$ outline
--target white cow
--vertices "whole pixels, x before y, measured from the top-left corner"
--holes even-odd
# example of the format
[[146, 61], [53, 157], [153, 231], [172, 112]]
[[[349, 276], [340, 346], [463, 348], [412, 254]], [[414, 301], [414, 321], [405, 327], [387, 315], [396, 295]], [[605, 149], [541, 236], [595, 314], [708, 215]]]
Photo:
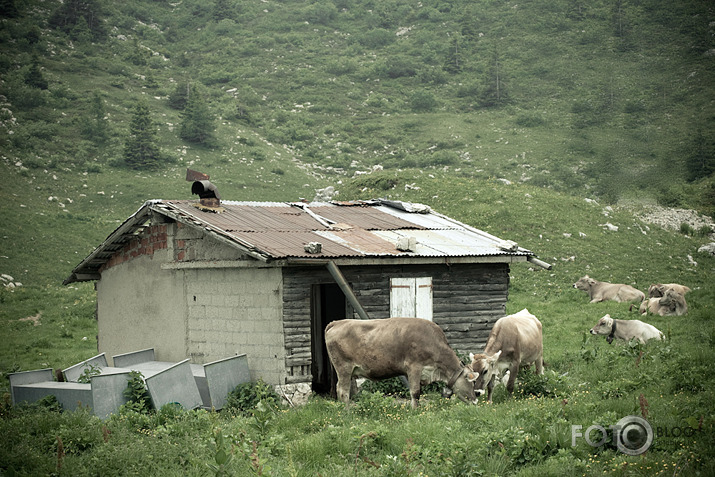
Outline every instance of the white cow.
[[596, 280], [586, 275], [573, 284], [574, 288], [586, 291], [589, 295], [590, 303], [612, 300], [618, 302], [640, 302], [645, 299], [645, 294], [639, 290], [629, 285], [623, 284], [615, 284]]
[[664, 339], [663, 333], [653, 326], [639, 320], [626, 320], [614, 319], [608, 314], [601, 318], [595, 326], [590, 330], [590, 334], [607, 336], [606, 340], [610, 344], [616, 338], [628, 341], [634, 338], [638, 339], [641, 343], [645, 344], [648, 340], [653, 339], [660, 340]]
[[492, 391], [495, 383], [494, 377], [506, 371], [502, 382], [506, 381], [507, 393], [512, 394], [520, 365], [535, 364], [535, 372], [543, 375], [543, 351], [542, 326], [539, 320], [526, 309], [515, 314], [500, 318], [495, 324], [491, 331], [485, 347], [484, 354], [470, 355], [472, 369], [479, 375], [475, 383], [475, 388], [480, 396], [487, 389], [489, 402], [491, 402]]

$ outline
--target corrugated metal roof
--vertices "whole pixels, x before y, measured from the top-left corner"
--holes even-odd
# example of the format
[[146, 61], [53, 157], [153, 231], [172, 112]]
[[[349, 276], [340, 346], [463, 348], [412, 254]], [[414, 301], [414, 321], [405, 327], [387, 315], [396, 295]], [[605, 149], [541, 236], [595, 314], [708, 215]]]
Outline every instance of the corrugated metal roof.
[[[297, 258], [335, 258], [398, 257], [504, 257], [505, 262], [514, 256], [533, 256], [531, 251], [521, 248], [503, 249], [504, 240], [435, 212], [422, 205], [377, 200], [360, 202], [313, 203], [221, 202], [222, 213], [198, 209], [196, 201], [176, 200], [147, 202], [74, 269], [72, 274], [65, 282], [95, 279], [102, 264], [148, 221], [152, 211], [166, 216], [192, 227], [198, 228], [220, 240], [262, 261]], [[396, 248], [398, 240], [414, 237], [416, 244], [415, 250], [403, 251]], [[310, 242], [321, 242], [321, 253], [307, 253], [304, 246]]]

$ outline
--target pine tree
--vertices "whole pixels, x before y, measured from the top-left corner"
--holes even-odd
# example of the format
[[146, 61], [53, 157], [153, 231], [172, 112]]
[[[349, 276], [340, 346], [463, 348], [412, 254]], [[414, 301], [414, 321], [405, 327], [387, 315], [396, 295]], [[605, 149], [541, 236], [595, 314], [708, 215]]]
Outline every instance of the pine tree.
[[24, 82], [29, 86], [40, 89], [44, 90], [48, 89], [48, 82], [44, 77], [41, 71], [38, 58], [34, 56], [30, 69], [26, 73], [24, 77]]
[[139, 103], [135, 108], [129, 129], [129, 136], [125, 142], [124, 153], [124, 159], [126, 164], [133, 169], [155, 169], [160, 165], [161, 159], [161, 154], [159, 146], [157, 144], [157, 130], [151, 119], [148, 105], [144, 103]]
[[480, 105], [484, 107], [495, 107], [503, 105], [507, 102], [508, 96], [504, 82], [504, 73], [498, 49], [495, 45], [491, 59], [486, 73], [484, 77], [484, 86], [480, 96]]
[[73, 30], [76, 26], [82, 17], [86, 23], [87, 27], [95, 40], [103, 40], [106, 36], [106, 31], [102, 16], [101, 5], [97, 0], [66, 0], [53, 12], [48, 21], [48, 23], [51, 27], [59, 29], [71, 35]]
[[692, 182], [707, 177], [715, 173], [715, 135], [711, 133], [706, 133], [702, 128], [698, 128], [695, 133], [690, 139], [690, 150], [687, 155], [686, 159], [687, 181]]
[[458, 73], [462, 70], [463, 64], [463, 57], [462, 46], [463, 42], [460, 34], [455, 34], [450, 41], [450, 45], [443, 69], [451, 73]]
[[87, 115], [80, 119], [81, 130], [85, 137], [96, 144], [100, 144], [106, 141], [108, 137], [108, 130], [107, 123], [105, 119], [106, 111], [104, 106], [104, 102], [99, 92], [95, 91], [89, 101], [89, 111]]
[[235, 8], [231, 0], [215, 0], [212, 14], [215, 21], [219, 22], [224, 19], [232, 19], [235, 14]]
[[187, 82], [178, 82], [173, 92], [169, 96], [168, 100], [168, 104], [171, 108], [179, 110], [183, 110], [185, 108], [189, 94], [190, 88], [190, 84]]
[[194, 90], [189, 90], [185, 107], [181, 114], [180, 138], [190, 142], [199, 143], [205, 143], [213, 137], [213, 132], [215, 128], [213, 119], [205, 100]]

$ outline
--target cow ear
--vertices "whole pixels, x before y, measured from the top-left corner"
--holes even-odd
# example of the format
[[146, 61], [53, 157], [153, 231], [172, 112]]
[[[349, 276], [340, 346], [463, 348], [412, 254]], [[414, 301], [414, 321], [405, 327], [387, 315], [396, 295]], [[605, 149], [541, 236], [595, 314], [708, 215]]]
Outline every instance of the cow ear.
[[489, 358], [489, 362], [492, 364], [496, 362], [499, 358], [502, 352], [502, 350], [499, 350], [499, 351]]
[[479, 375], [479, 373], [467, 373], [466, 377], [469, 382], [474, 382], [478, 379]]
[[471, 363], [474, 359], [474, 355], [475, 357], [474, 353], [471, 353], [470, 351], [469, 355], [469, 359]]

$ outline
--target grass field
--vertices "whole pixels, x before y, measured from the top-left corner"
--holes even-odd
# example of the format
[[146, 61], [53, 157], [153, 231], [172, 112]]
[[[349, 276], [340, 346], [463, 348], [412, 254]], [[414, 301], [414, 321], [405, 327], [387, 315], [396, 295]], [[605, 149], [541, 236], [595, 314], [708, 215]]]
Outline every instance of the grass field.
[[[715, 459], [715, 381], [712, 364], [715, 359], [715, 289], [712, 282], [715, 260], [696, 251], [708, 238], [663, 230], [635, 219], [631, 213], [537, 187], [516, 185], [477, 175], [450, 176], [411, 170], [363, 175], [340, 186], [339, 199], [383, 196], [428, 204], [436, 210], [530, 249], [554, 266], [552, 270], [535, 269], [524, 263], [512, 266], [508, 313], [527, 308], [543, 322], [546, 372], [540, 379], [523, 370], [515, 396], [508, 398], [503, 387], [496, 388], [494, 402], [470, 406], [428, 393], [419, 409], [411, 410], [405, 401], [377, 393], [362, 393], [351, 407], [317, 397], [304, 407], [274, 409], [260, 404], [249, 413], [163, 410], [146, 414], [127, 410], [102, 422], [86, 412], [63, 413], [42, 409], [11, 408], [6, 393], [0, 412], [0, 470], [7, 475], [250, 475], [292, 476], [341, 475], [431, 476], [546, 475], [711, 475]], [[119, 199], [112, 214], [97, 215], [97, 222], [64, 212], [49, 212], [57, 205], [40, 199], [28, 203], [33, 214], [17, 220], [22, 225], [45, 219], [54, 223], [53, 237], [79, 237], [70, 249], [50, 238], [23, 241], [22, 232], [5, 231], [4, 242], [13, 241], [12, 253], [40, 268], [15, 279], [32, 280], [13, 290], [0, 289], [0, 320], [5, 344], [0, 351], [4, 390], [8, 390], [7, 372], [47, 367], [63, 368], [96, 354], [95, 295], [91, 284], [62, 288], [57, 282], [116, 226], [109, 218], [123, 219], [142, 203], [139, 197]], [[604, 313], [620, 319], [640, 318], [627, 305], [612, 302], [589, 304], [586, 294], [571, 287], [585, 273], [601, 280], [628, 283], [644, 291], [654, 282], [678, 282], [692, 287], [685, 317], [644, 317], [667, 335], [665, 342], [607, 344], [602, 337], [589, 336], [588, 331]], [[630, 415], [645, 417], [655, 433], [652, 446], [644, 455], [630, 456], [618, 451], [608, 427]], [[595, 425], [588, 439], [598, 442], [604, 427], [608, 440], [595, 448], [578, 434]], [[618, 227], [618, 232], [607, 229], [606, 222]]]

